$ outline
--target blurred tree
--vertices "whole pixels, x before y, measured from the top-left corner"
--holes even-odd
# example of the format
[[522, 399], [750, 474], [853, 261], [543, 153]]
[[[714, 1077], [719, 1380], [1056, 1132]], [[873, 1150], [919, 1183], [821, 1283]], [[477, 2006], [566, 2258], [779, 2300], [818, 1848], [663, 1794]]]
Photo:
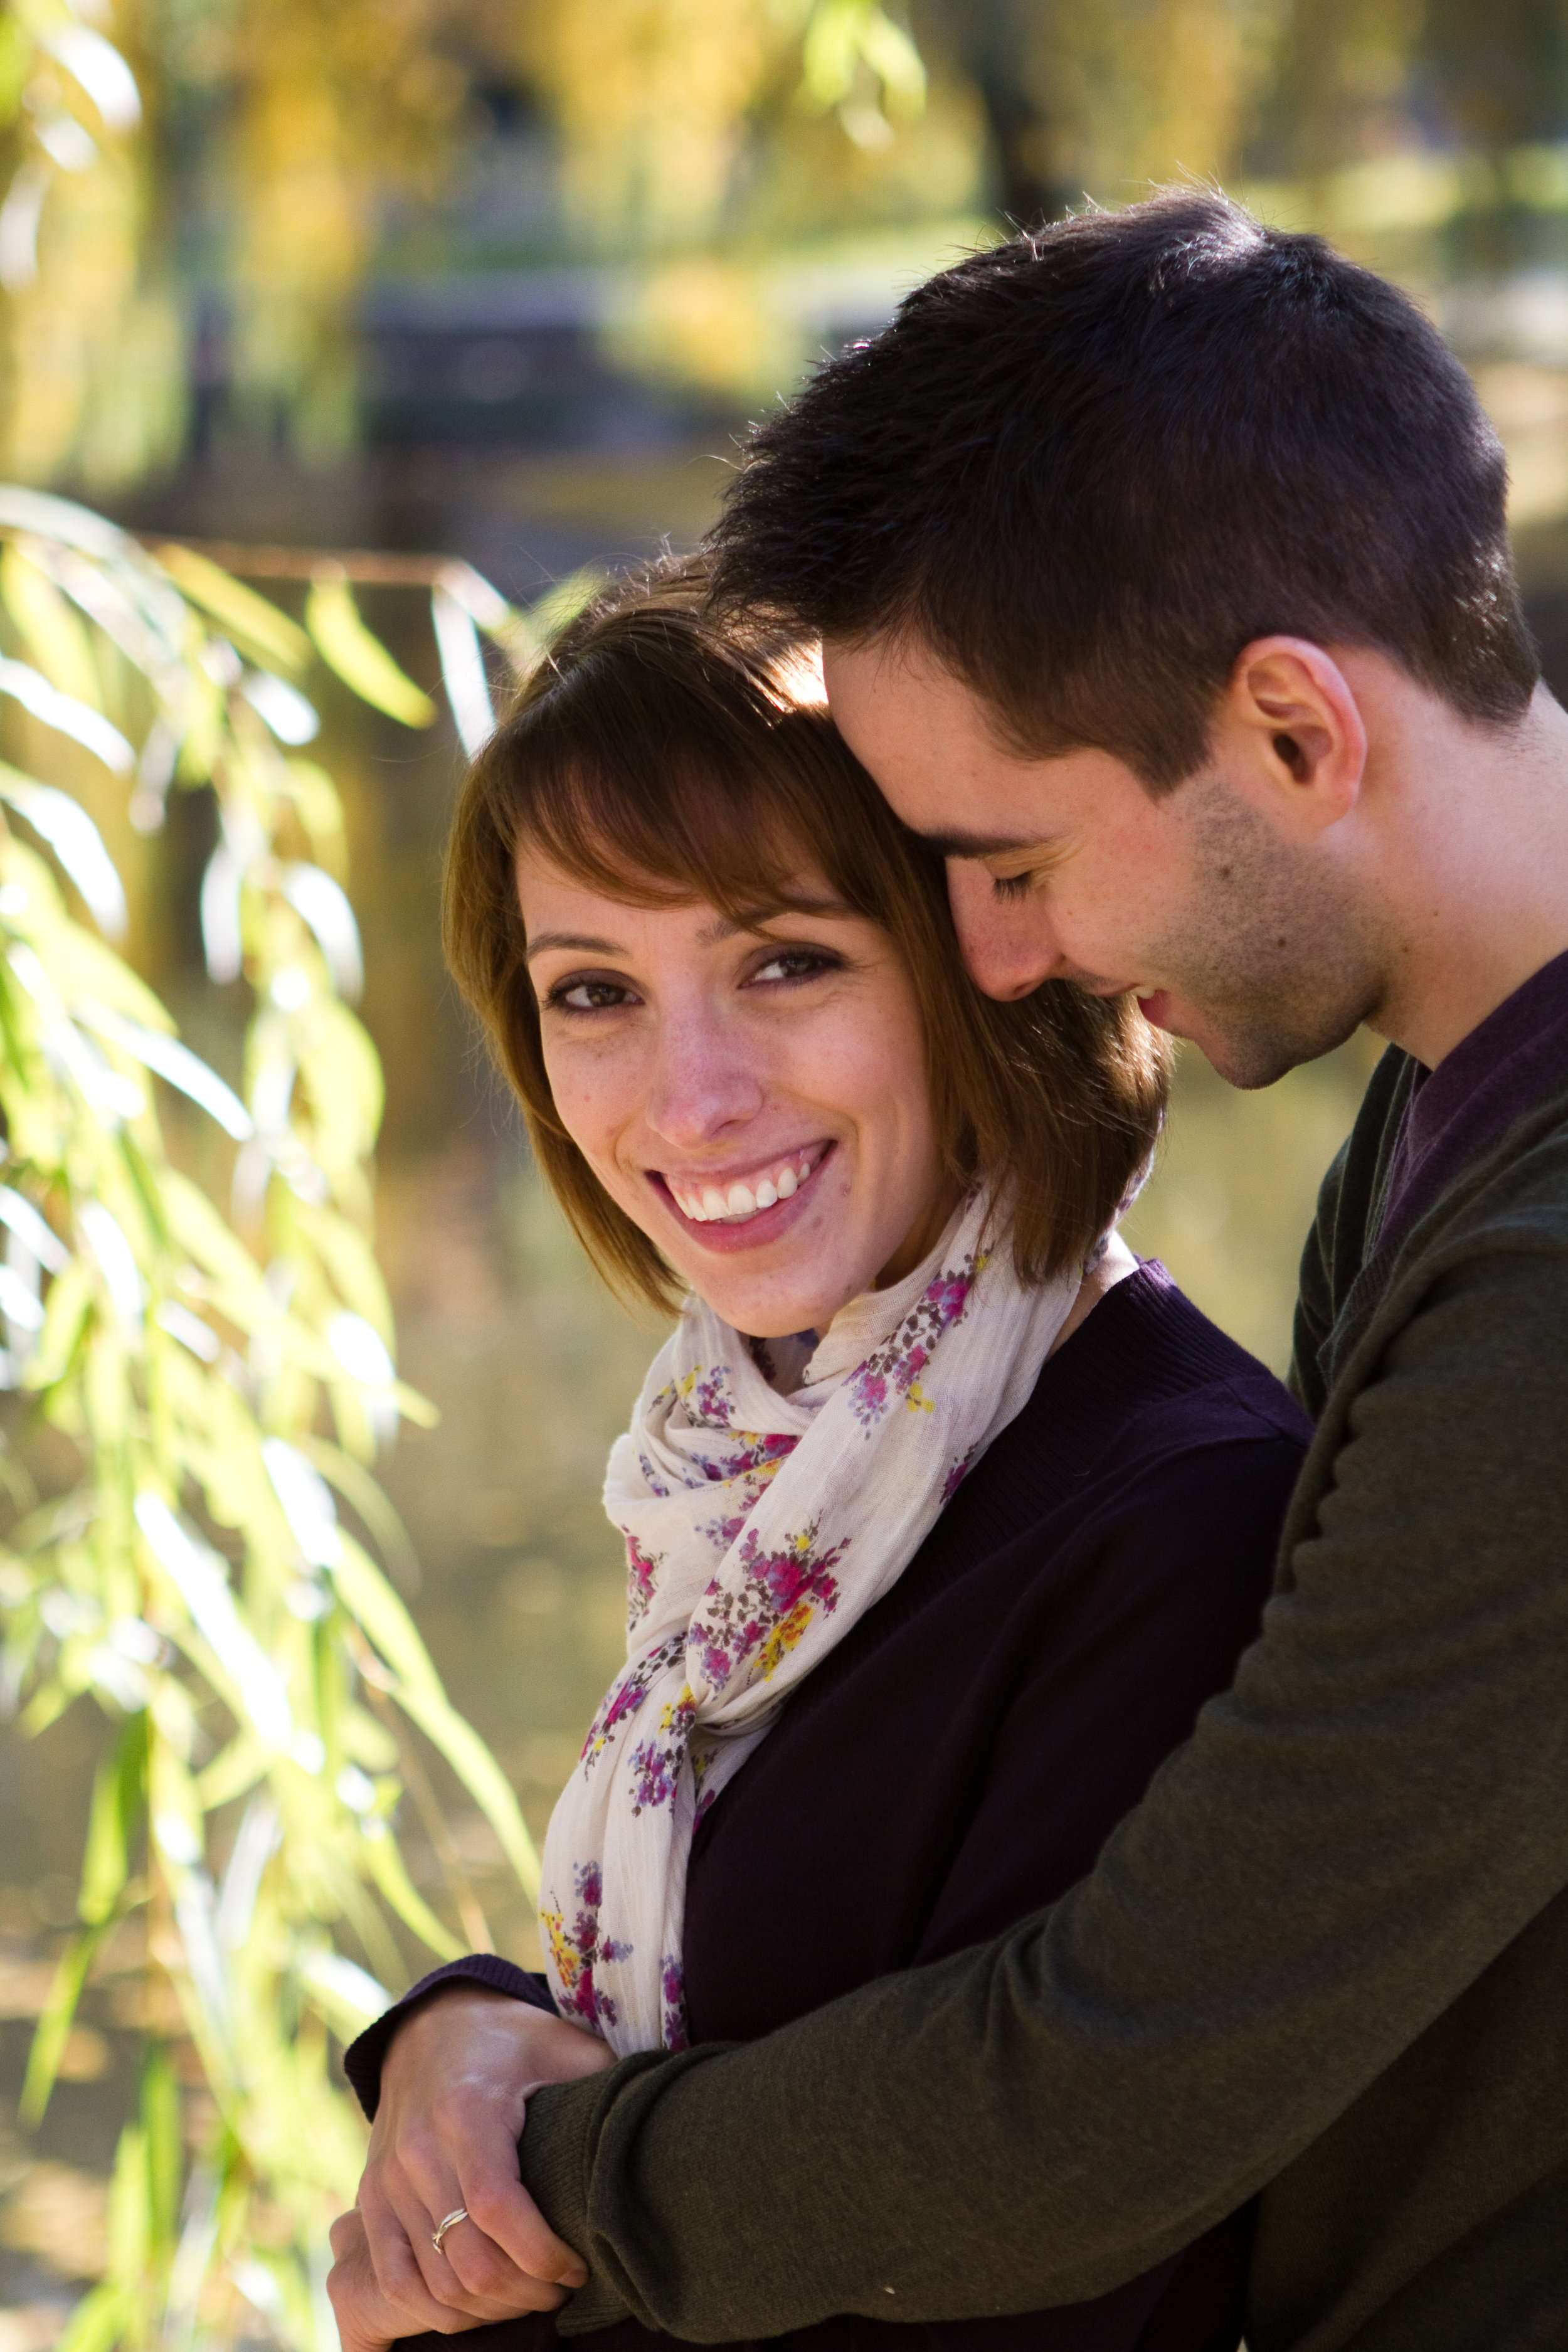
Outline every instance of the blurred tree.
[[26, 479], [46, 479], [68, 471], [93, 484], [132, 477], [172, 454], [182, 423], [179, 319], [170, 293], [143, 267], [151, 200], [147, 144], [131, 139], [142, 119], [138, 82], [119, 48], [66, 5], [36, 0], [0, 12], [0, 470]]
[[[558, 189], [555, 257], [636, 262], [615, 334], [623, 358], [676, 379], [738, 394], [788, 382], [803, 358], [771, 261], [823, 236], [1005, 216], [1025, 222], [1088, 198], [1116, 203], [1178, 173], [1293, 180], [1310, 192], [1343, 167], [1436, 142], [1493, 157], [1556, 137], [1568, 108], [1568, 34], [1559, 0], [1508, 0], [1486, 13], [1458, 0], [100, 0], [91, 26], [68, 0], [13, 0], [0, 47], [0, 457], [16, 475], [106, 484], [143, 471], [175, 447], [187, 377], [203, 404], [221, 376], [246, 421], [321, 460], [355, 430], [355, 305], [393, 218], [425, 222], [402, 249], [426, 268], [444, 266], [436, 204], [494, 124], [486, 94], [506, 89], [536, 117]], [[1518, 172], [1471, 174], [1458, 201], [1506, 212]], [[150, 135], [129, 138], [144, 100]]]
[[[83, 1990], [110, 1950], [145, 2032], [142, 2100], [120, 2137], [110, 2204], [110, 2274], [72, 2315], [60, 2352], [231, 2340], [247, 2304], [283, 2344], [324, 2351], [336, 2341], [322, 2294], [328, 2221], [352, 2199], [363, 2152], [362, 2120], [330, 2067], [328, 2028], [346, 2039], [408, 1976], [395, 1926], [437, 1958], [489, 1942], [412, 1736], [422, 1734], [488, 1819], [531, 1906], [538, 1871], [515, 1798], [490, 1754], [452, 1706], [390, 1576], [408, 1549], [372, 1468], [400, 1419], [432, 1416], [396, 1376], [390, 1303], [372, 1250], [370, 1167], [383, 1091], [375, 1050], [348, 1005], [363, 979], [335, 786], [300, 750], [316, 723], [301, 686], [321, 658], [362, 697], [412, 727], [430, 724], [437, 708], [364, 628], [341, 566], [316, 564], [304, 628], [190, 549], [145, 550], [97, 515], [53, 497], [0, 483], [0, 688], [26, 769], [0, 762], [0, 1685], [25, 1736], [42, 1737], [68, 1707], [94, 1702], [110, 1727], [84, 1830], [77, 1916], [34, 2038], [19, 2115], [31, 2126], [43, 2116]], [[164, 1005], [110, 946], [126, 929], [126, 892], [88, 805], [117, 779], [141, 831], [158, 828], [169, 790], [212, 792], [219, 835], [199, 889], [210, 976], [252, 992], [240, 1094], [184, 1045]], [[472, 749], [494, 726], [480, 630], [523, 672], [584, 583], [521, 615], [463, 564], [434, 568], [432, 623], [455, 720]], [[184, 1097], [237, 1146], [227, 1217], [169, 1150], [166, 1105]], [[446, 1873], [447, 1920], [411, 1884], [392, 1825], [407, 1790]]]

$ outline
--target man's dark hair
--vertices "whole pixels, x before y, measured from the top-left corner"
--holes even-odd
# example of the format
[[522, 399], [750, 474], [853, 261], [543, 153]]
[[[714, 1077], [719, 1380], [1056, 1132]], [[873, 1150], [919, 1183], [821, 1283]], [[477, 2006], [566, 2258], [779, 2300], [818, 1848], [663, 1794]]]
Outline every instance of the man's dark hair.
[[717, 596], [848, 643], [882, 629], [920, 640], [993, 705], [1006, 740], [1036, 757], [1089, 745], [1112, 752], [1160, 792], [1203, 761], [1215, 706], [1246, 643], [1274, 632], [1383, 651], [1468, 719], [1506, 724], [1527, 708], [1540, 669], [1518, 597], [1505, 527], [1505, 457], [1465, 372], [1411, 299], [1313, 236], [1268, 229], [1217, 192], [1170, 192], [1118, 213], [1087, 213], [973, 255], [911, 293], [884, 331], [826, 364], [791, 404], [755, 429], [713, 541]]

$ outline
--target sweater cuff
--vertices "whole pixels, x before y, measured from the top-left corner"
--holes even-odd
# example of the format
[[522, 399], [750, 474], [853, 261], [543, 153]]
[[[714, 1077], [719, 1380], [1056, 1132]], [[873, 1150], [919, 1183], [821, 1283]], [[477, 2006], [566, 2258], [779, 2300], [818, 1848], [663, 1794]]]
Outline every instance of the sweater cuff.
[[599, 2076], [540, 2087], [530, 2101], [519, 2149], [521, 2181], [553, 2231], [590, 2263], [590, 2279], [555, 2316], [558, 2335], [586, 2334], [628, 2316], [630, 2308], [591, 2260], [588, 2197], [594, 2147], [599, 2127], [606, 2077]]
[[474, 1982], [557, 2015], [544, 1976], [525, 1971], [511, 1961], [493, 1953], [476, 1953], [446, 1964], [426, 1975], [350, 2044], [343, 2056], [343, 2070], [367, 2117], [374, 2121], [379, 2101], [382, 2070], [388, 2046], [414, 2007], [437, 1987], [457, 1981]]

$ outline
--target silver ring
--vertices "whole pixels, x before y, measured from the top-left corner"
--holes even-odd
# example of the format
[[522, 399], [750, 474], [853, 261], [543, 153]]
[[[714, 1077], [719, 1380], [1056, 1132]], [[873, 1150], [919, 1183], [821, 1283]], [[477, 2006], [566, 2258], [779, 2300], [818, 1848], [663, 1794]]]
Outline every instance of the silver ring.
[[441, 2252], [443, 2238], [448, 2230], [458, 2222], [469, 2218], [466, 2209], [458, 2208], [449, 2213], [438, 2225], [432, 2235], [431, 2243], [437, 2253]]

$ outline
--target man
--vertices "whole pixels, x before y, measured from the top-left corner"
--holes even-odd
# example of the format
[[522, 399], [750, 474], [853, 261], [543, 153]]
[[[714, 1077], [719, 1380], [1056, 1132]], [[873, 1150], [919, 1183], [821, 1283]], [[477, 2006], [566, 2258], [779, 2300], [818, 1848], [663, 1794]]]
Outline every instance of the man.
[[[1312, 240], [1267, 232], [1219, 196], [1194, 193], [1059, 225], [947, 272], [758, 433], [717, 538], [719, 593], [819, 632], [838, 724], [900, 814], [944, 852], [963, 950], [983, 987], [1010, 996], [1048, 982], [1138, 999], [1238, 1086], [1262, 1086], [1368, 1024], [1392, 1044], [1324, 1192], [1304, 1262], [1294, 1376], [1318, 1422], [1259, 1641], [1078, 1888], [994, 1945], [872, 1985], [753, 2046], [644, 2056], [531, 2102], [521, 2180], [583, 2266], [552, 2243], [514, 2178], [519, 2069], [491, 2093], [486, 2065], [405, 2143], [381, 2125], [367, 2189], [439, 2140], [469, 2212], [448, 2279], [418, 2249], [425, 2327], [528, 2299], [512, 2268], [587, 2282], [559, 2320], [574, 2335], [627, 2315], [699, 2341], [769, 2336], [841, 2312], [914, 2322], [1036, 2308], [1102, 2294], [1258, 2195], [1247, 2335], [1255, 2352], [1542, 2352], [1568, 2342], [1568, 723], [1540, 685], [1507, 554], [1502, 457], [1461, 371], [1412, 304]], [[407, 2252], [366, 2198], [384, 2287]], [[350, 2231], [339, 2305], [352, 2319], [364, 2252]], [[469, 1988], [497, 2040], [517, 2012]]]

